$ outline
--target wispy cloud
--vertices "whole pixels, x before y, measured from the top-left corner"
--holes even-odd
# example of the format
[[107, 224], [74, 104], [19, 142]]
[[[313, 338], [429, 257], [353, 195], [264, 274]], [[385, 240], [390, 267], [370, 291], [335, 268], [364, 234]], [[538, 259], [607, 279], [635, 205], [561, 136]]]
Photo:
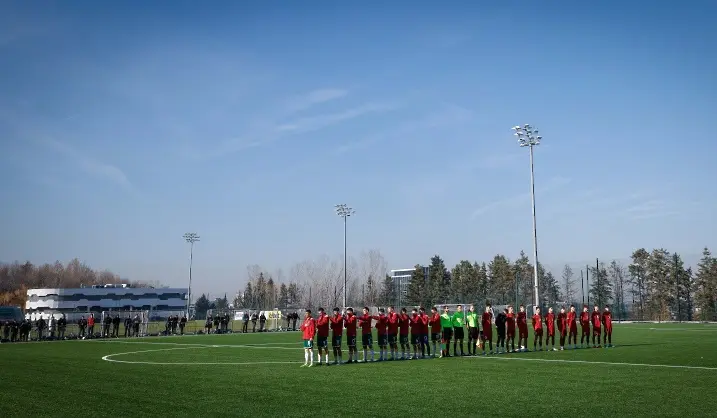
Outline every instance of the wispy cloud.
[[[530, 197], [530, 192], [520, 194], [497, 200], [478, 208], [471, 214], [470, 219], [473, 220], [484, 213], [499, 209], [512, 209], [529, 201]], [[571, 182], [571, 179], [563, 177], [553, 177], [543, 186], [536, 189], [536, 193], [545, 193], [559, 188]]]
[[345, 121], [366, 115], [370, 113], [380, 113], [393, 110], [399, 107], [395, 104], [385, 103], [372, 103], [345, 110], [340, 112], [324, 114], [310, 117], [300, 118], [279, 125], [276, 129], [281, 132], [299, 133], [312, 131], [320, 129]]
[[348, 90], [333, 88], [329, 88], [325, 89], [318, 89], [301, 96], [292, 98], [287, 101], [286, 107], [288, 112], [295, 113], [309, 108], [316, 105], [342, 98], [348, 95]]
[[441, 127], [459, 123], [470, 119], [473, 115], [472, 111], [463, 107], [449, 103], [441, 103], [437, 109], [427, 114], [421, 115], [423, 117], [405, 122], [392, 129], [366, 136], [357, 140], [346, 142], [338, 146], [334, 151], [335, 154], [340, 154], [368, 147], [380, 142], [402, 137], [417, 132]]
[[81, 170], [90, 175], [108, 180], [118, 185], [128, 191], [133, 190], [133, 186], [124, 172], [116, 166], [91, 158], [68, 144], [54, 139], [46, 139], [41, 141], [50, 148], [72, 160]]

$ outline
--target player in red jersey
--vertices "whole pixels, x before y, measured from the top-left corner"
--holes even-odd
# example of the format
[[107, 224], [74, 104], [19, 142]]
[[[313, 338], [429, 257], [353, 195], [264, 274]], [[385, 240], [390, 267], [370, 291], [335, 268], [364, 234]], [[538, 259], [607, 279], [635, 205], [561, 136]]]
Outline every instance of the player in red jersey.
[[388, 324], [388, 319], [383, 308], [379, 308], [379, 315], [373, 316], [372, 317], [376, 322], [375, 326], [377, 331], [378, 338], [379, 352], [379, 361], [383, 361], [388, 359], [387, 347], [388, 345], [388, 336], [387, 332]]
[[574, 345], [574, 349], [577, 349], [577, 334], [576, 309], [574, 305], [570, 305], [570, 310], [567, 315], [567, 325], [568, 331], [568, 345], [570, 345], [571, 340]]
[[490, 303], [485, 308], [484, 312], [481, 317], [481, 326], [483, 333], [483, 337], [484, 343], [482, 347], [483, 355], [486, 355], [486, 345], [489, 345], [489, 354], [493, 354], [492, 327], [493, 315]]
[[338, 307], [333, 309], [333, 315], [329, 319], [331, 329], [332, 333], [332, 347], [334, 358], [334, 364], [343, 364], [341, 347], [342, 343], [342, 339], [344, 320], [343, 316], [341, 315]]
[[387, 328], [388, 338], [388, 342], [390, 349], [391, 355], [390, 360], [396, 360], [398, 352], [397, 343], [397, 337], [399, 325], [399, 315], [395, 312], [395, 308], [391, 305], [388, 309], [388, 323]]
[[517, 316], [518, 336], [520, 348], [520, 351], [526, 351], [527, 349], [528, 330], [527, 321], [527, 313], [524, 305], [520, 305], [519, 310]]
[[612, 322], [610, 309], [609, 305], [606, 305], [603, 312], [602, 317], [602, 321], [604, 332], [603, 340], [603, 344], [607, 347], [612, 347], [611, 339], [612, 331]]
[[406, 308], [402, 308], [399, 317], [399, 340], [401, 347], [401, 355], [400, 359], [405, 360], [409, 357], [410, 353], [409, 336], [410, 317], [408, 316]]
[[430, 308], [432, 313], [429, 319], [429, 323], [431, 336], [431, 341], [433, 349], [433, 353], [432, 357], [436, 357], [438, 343], [442, 336], [441, 318], [436, 306]]
[[429, 344], [429, 318], [424, 307], [420, 307], [419, 311], [419, 315], [421, 322], [421, 358], [425, 358], [426, 355], [431, 356], [431, 350]]
[[601, 315], [599, 306], [595, 305], [594, 310], [591, 314], [591, 321], [593, 328], [593, 348], [601, 348], [600, 342], [601, 334]]
[[[547, 333], [546, 339], [545, 341], [546, 351], [557, 351], [555, 348], [555, 315], [552, 307], [548, 307], [548, 313], [544, 319], [546, 325]], [[549, 341], [553, 349], [549, 349], [548, 346]]]
[[579, 320], [581, 327], [581, 347], [584, 348], [590, 344], [590, 316], [587, 305], [583, 305], [583, 310], [580, 315]]
[[316, 331], [316, 323], [314, 319], [311, 314], [311, 310], [306, 309], [305, 314], [305, 318], [300, 328], [302, 332], [303, 341], [303, 345], [305, 353], [305, 363], [301, 367], [313, 367], [313, 339], [315, 335]]
[[358, 355], [356, 347], [357, 323], [358, 319], [354, 312], [352, 308], [348, 308], [344, 317], [344, 325], [346, 329], [347, 343], [349, 351], [349, 358], [347, 363], [358, 362]]
[[374, 354], [372, 334], [372, 321], [373, 319], [371, 315], [369, 315], [369, 308], [364, 306], [363, 310], [363, 314], [359, 318], [359, 326], [362, 331], [362, 352], [363, 356], [362, 361], [363, 363], [368, 362], [368, 355], [370, 352], [370, 358], [373, 363], [375, 354]]
[[317, 336], [318, 358], [318, 365], [321, 366], [322, 364], [322, 351], [325, 356], [325, 364], [328, 365], [329, 363], [328, 345], [329, 329], [329, 318], [326, 314], [324, 308], [318, 308], [319, 315], [316, 320]]
[[413, 349], [413, 355], [408, 358], [410, 359], [418, 359], [418, 348], [420, 345], [422, 331], [423, 327], [421, 319], [418, 313], [418, 310], [414, 308], [410, 317], [409, 320], [411, 328], [411, 341]]
[[508, 352], [511, 353], [515, 351], [515, 342], [516, 320], [513, 306], [509, 305], [506, 310], [506, 330], [507, 328], [506, 336], [507, 338]]
[[561, 307], [560, 311], [557, 317], [557, 322], [558, 330], [560, 334], [560, 350], [562, 351], [564, 350], [565, 342], [567, 334], [567, 315], [564, 307]]
[[540, 307], [535, 307], [535, 313], [532, 318], [532, 323], [534, 331], [534, 351], [538, 351], [537, 349], [538, 345], [540, 347], [539, 351], [542, 351], [543, 345], [543, 334], [542, 319]]

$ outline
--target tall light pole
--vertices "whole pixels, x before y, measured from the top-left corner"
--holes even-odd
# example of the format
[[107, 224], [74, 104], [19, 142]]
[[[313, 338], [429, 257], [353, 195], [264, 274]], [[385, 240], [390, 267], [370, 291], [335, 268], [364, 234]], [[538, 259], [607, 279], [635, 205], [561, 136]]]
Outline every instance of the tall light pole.
[[195, 233], [185, 233], [183, 236], [186, 242], [190, 243], [190, 253], [189, 276], [189, 281], [187, 301], [187, 318], [189, 319], [190, 314], [191, 292], [192, 273], [193, 251], [193, 247], [194, 243], [199, 241], [200, 239], [199, 235]]
[[534, 173], [534, 169], [533, 148], [541, 143], [542, 137], [538, 135], [538, 129], [526, 123], [523, 127], [517, 126], [512, 128], [515, 132], [520, 147], [528, 147], [530, 156], [531, 190], [532, 215], [533, 221], [533, 235], [534, 257], [534, 303], [536, 307], [540, 306], [539, 295], [538, 270], [538, 257], [537, 238], [536, 215], [535, 196]]
[[338, 216], [342, 217], [344, 222], [344, 277], [343, 300], [343, 308], [345, 309], [347, 305], [347, 218], [356, 212], [346, 204], [339, 204], [335, 205], [335, 209]]

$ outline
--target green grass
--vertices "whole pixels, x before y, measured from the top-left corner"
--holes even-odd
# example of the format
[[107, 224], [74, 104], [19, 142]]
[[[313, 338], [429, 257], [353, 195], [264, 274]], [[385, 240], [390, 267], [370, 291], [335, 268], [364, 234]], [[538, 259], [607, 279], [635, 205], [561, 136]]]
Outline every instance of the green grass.
[[[615, 348], [508, 354], [490, 357], [437, 359], [307, 368], [300, 368], [303, 358], [299, 333], [281, 333], [183, 336], [103, 341], [67, 341], [0, 345], [0, 375], [4, 387], [0, 394], [0, 413], [3, 417], [80, 416], [181, 416], [194, 417], [241, 416], [304, 417], [313, 415], [332, 416], [462, 416], [498, 415], [507, 416], [710, 416], [717, 410], [717, 396], [713, 396], [717, 379], [717, 326], [698, 324], [616, 324], [613, 337]], [[131, 363], [104, 361], [103, 356], [112, 355], [109, 359]], [[697, 367], [660, 367], [656, 365]]]

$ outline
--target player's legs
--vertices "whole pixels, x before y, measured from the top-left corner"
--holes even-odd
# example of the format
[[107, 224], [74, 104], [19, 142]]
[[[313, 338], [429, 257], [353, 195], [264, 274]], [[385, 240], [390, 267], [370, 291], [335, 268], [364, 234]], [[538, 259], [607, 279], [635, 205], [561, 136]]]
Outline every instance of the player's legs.
[[611, 328], [610, 330], [606, 330], [607, 334], [608, 342], [609, 346], [612, 347], [612, 340], [611, 338], [612, 332]]

